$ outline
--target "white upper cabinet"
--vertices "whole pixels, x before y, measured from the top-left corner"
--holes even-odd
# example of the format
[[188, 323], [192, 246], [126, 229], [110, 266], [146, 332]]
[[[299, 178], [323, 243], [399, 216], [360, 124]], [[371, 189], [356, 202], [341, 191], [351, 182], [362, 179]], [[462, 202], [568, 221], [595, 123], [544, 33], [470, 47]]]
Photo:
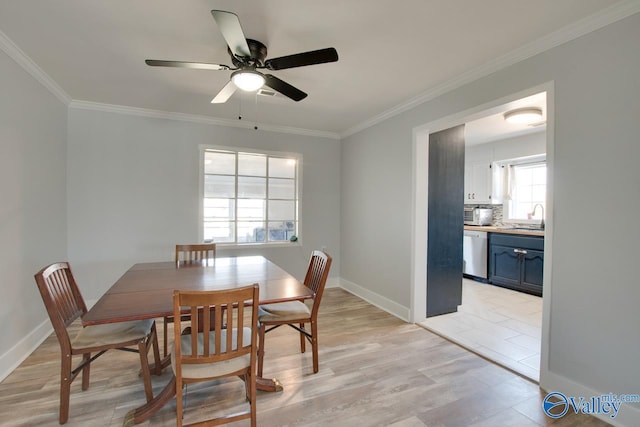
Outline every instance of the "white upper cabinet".
[[476, 204], [499, 204], [503, 203], [508, 192], [507, 183], [506, 169], [501, 168], [505, 160], [541, 155], [545, 153], [546, 145], [546, 134], [542, 129], [533, 133], [491, 142], [479, 144], [472, 144], [465, 147], [465, 180], [464, 203], [469, 205]]
[[465, 179], [464, 204], [492, 204], [492, 199], [491, 195], [492, 187], [492, 175], [491, 162], [487, 161], [481, 161], [477, 162], [468, 162], [465, 166]]

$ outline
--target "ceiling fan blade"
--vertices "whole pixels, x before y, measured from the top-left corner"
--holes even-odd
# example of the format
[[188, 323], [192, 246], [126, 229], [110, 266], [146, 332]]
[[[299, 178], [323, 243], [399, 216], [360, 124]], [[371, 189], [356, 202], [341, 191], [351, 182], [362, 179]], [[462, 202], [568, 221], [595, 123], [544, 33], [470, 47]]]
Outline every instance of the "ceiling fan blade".
[[181, 68], [199, 69], [208, 70], [228, 70], [231, 68], [225, 65], [207, 63], [189, 62], [180, 61], [158, 60], [154, 60], [148, 59], [144, 62], [150, 66], [174, 67]]
[[316, 50], [275, 58], [265, 61], [265, 67], [272, 70], [278, 70], [324, 63], [325, 63], [338, 61], [338, 54], [335, 48], [326, 48], [324, 49]]
[[274, 76], [269, 74], [265, 74], [265, 85], [288, 97], [296, 102], [301, 100], [307, 97], [307, 94], [293, 86]]
[[248, 45], [237, 15], [230, 12], [218, 10], [212, 10], [211, 13], [231, 51], [236, 57], [250, 57], [250, 50]]
[[210, 103], [225, 103], [231, 96], [235, 92], [237, 87], [236, 87], [234, 83], [230, 80], [220, 91], [213, 99]]

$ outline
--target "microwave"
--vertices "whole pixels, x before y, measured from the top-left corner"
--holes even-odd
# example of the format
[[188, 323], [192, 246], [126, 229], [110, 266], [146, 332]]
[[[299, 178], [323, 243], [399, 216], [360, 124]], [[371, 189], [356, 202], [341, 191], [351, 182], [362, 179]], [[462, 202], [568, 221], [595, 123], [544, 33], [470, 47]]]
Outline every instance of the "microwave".
[[481, 226], [490, 225], [493, 219], [493, 212], [491, 208], [468, 208], [464, 207], [464, 225], [472, 225]]

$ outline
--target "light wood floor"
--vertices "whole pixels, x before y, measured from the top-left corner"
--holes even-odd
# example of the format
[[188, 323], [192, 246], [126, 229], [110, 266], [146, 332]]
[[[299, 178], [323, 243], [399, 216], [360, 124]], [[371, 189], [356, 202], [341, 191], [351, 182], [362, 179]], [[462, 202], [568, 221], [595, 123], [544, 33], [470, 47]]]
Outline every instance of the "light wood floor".
[[[320, 372], [313, 375], [310, 353], [299, 354], [299, 337], [293, 330], [281, 328], [268, 334], [265, 361], [265, 376], [279, 378], [286, 389], [280, 393], [258, 393], [258, 425], [263, 426], [393, 426], [399, 427], [434, 426], [533, 426], [553, 424], [557, 426], [603, 426], [608, 425], [589, 416], [571, 414], [553, 422], [540, 409], [544, 395], [535, 384], [480, 357], [418, 326], [405, 323], [339, 288], [326, 290], [320, 313]], [[126, 412], [144, 403], [143, 386], [138, 376], [139, 360], [136, 354], [109, 352], [92, 365], [91, 386], [86, 392], [81, 392], [79, 377], [72, 387], [69, 426], [121, 426]], [[9, 376], [0, 385], [0, 425], [5, 426], [57, 426], [59, 387], [59, 348], [55, 336], [51, 336]], [[189, 386], [185, 421], [189, 422], [201, 416], [210, 417], [217, 411], [233, 411], [244, 406], [242, 381], [230, 380], [216, 386]], [[143, 426], [175, 426], [175, 405], [172, 401]], [[169, 380], [170, 369], [161, 376], [153, 378], [155, 393]], [[248, 421], [234, 424], [246, 426]]]

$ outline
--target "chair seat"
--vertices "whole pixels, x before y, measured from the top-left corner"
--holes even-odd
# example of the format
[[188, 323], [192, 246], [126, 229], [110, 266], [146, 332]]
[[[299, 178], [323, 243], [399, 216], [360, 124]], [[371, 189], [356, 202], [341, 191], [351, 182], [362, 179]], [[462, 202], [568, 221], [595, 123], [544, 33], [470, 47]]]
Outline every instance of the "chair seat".
[[299, 301], [290, 301], [292, 302], [287, 302], [264, 305], [259, 306], [259, 322], [295, 320], [309, 318], [312, 312], [307, 305]]
[[75, 337], [72, 341], [72, 349], [90, 348], [113, 345], [116, 344], [145, 339], [152, 327], [154, 320], [149, 318], [148, 320], [132, 321], [88, 326], [83, 328]]
[[[249, 367], [251, 364], [250, 353], [243, 356], [219, 362], [194, 364], [182, 363], [182, 377], [190, 379], [200, 379], [227, 375]], [[183, 356], [191, 355], [191, 335], [183, 335], [181, 338], [181, 351]], [[251, 328], [243, 327], [243, 346], [247, 346], [251, 344]], [[204, 338], [203, 333], [198, 333], [198, 354], [204, 353]], [[215, 353], [215, 331], [209, 332], [210, 344], [210, 354]], [[236, 328], [232, 328], [232, 348], [234, 351], [237, 347]], [[226, 346], [227, 329], [221, 332], [221, 342]], [[175, 357], [171, 357], [171, 363], [174, 374], [176, 371]], [[175, 345], [171, 354], [175, 354]]]
[[331, 257], [323, 251], [313, 250], [303, 284], [313, 293], [313, 299], [307, 299], [303, 302], [297, 301], [263, 305], [259, 307], [259, 321], [258, 376], [262, 378], [263, 370], [263, 361], [265, 353], [265, 334], [283, 325], [288, 325], [299, 332], [300, 340], [300, 352], [305, 353], [305, 341], [309, 341], [312, 347], [313, 357], [313, 372], [317, 373], [319, 369], [318, 358], [318, 343], [317, 332], [318, 326], [317, 322], [318, 310], [332, 261]]

